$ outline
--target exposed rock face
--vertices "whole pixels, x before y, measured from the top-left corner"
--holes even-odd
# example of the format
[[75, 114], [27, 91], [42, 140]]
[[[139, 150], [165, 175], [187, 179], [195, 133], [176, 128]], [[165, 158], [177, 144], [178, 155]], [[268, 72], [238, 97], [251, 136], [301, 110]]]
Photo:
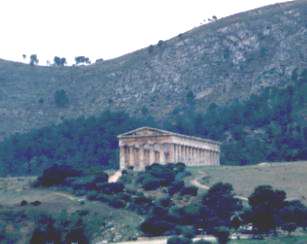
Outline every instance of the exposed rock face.
[[[154, 114], [161, 117], [185, 100], [187, 94], [190, 90], [195, 94], [200, 109], [205, 109], [212, 102], [223, 103], [236, 98], [243, 99], [267, 86], [284, 85], [290, 81], [293, 70], [306, 67], [307, 59], [307, 0], [301, 0], [267, 7], [236, 15], [193, 29], [172, 39], [113, 60], [107, 61], [84, 67], [45, 67], [33, 66], [4, 61], [0, 61], [0, 138], [15, 132], [21, 132], [53, 123], [61, 122], [65, 118], [74, 118], [84, 115], [94, 115], [107, 108], [118, 109], [123, 109], [131, 113], [139, 112], [144, 105]], [[69, 99], [69, 106], [65, 108], [56, 107], [53, 94], [59, 89], [64, 89]]]

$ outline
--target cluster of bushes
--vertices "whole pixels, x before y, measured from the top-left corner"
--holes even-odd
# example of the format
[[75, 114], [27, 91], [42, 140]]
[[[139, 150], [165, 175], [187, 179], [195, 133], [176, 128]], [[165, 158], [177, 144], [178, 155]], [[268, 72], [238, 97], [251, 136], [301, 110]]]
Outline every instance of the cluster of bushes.
[[202, 230], [206, 230], [207, 233], [213, 233], [213, 230], [217, 227], [223, 226], [230, 227], [231, 225], [231, 217], [237, 212], [242, 211], [242, 205], [240, 201], [234, 197], [234, 193], [231, 185], [227, 184], [219, 183], [210, 188], [210, 190], [202, 197], [202, 201], [200, 202], [195, 201], [184, 206], [169, 205], [167, 206], [160, 204], [159, 206], [155, 206], [140, 227], [143, 232], [148, 235], [178, 235], [193, 236]]
[[263, 185], [256, 188], [253, 194], [248, 198], [250, 207], [247, 211], [245, 211], [242, 217], [244, 223], [252, 223], [254, 232], [259, 233], [265, 233], [276, 232], [277, 229], [281, 229], [290, 233], [299, 227], [306, 228], [307, 226], [307, 207], [303, 205], [300, 201], [296, 200], [290, 201], [286, 200], [286, 194], [284, 191], [276, 190], [272, 189], [272, 187], [267, 185]]
[[146, 191], [155, 190], [161, 187], [166, 187], [167, 191], [170, 195], [174, 195], [175, 193], [179, 193], [182, 195], [188, 195], [197, 196], [197, 188], [193, 186], [185, 186], [184, 183], [183, 178], [191, 174], [187, 170], [186, 172], [186, 167], [184, 163], [171, 163], [163, 165], [155, 163], [145, 168], [145, 171], [138, 174], [136, 182], [141, 185], [142, 188]]
[[200, 202], [195, 201], [182, 207], [171, 204], [167, 205], [156, 205], [151, 211], [140, 227], [144, 234], [151, 236], [170, 235], [183, 236], [190, 239], [197, 234], [210, 234], [216, 236], [220, 243], [226, 243], [229, 237], [231, 232], [240, 231], [246, 232], [246, 226], [251, 225], [252, 227], [250, 234], [260, 235], [274, 233], [278, 231], [284, 231], [290, 233], [294, 231], [299, 227], [303, 228], [307, 228], [307, 207], [303, 205], [300, 201], [287, 201], [285, 192], [273, 189], [269, 186], [258, 186], [248, 199], [249, 206], [244, 208], [241, 201], [234, 194], [232, 186], [226, 183], [217, 183], [210, 188], [202, 197]]
[[91, 232], [84, 223], [83, 216], [88, 214], [88, 212], [75, 212], [69, 215], [66, 211], [62, 211], [61, 213], [54, 216], [47, 214], [40, 214], [35, 217], [34, 223], [35, 227], [29, 241], [30, 244], [45, 243], [81, 243], [85, 244], [90, 243], [89, 241], [91, 237]]
[[70, 166], [64, 165], [58, 165], [56, 164], [48, 168], [43, 172], [42, 176], [38, 177], [36, 184], [38, 186], [42, 186], [47, 187], [51, 186], [64, 184], [65, 180], [70, 177], [76, 177], [81, 176], [81, 172], [77, 170], [76, 170]]

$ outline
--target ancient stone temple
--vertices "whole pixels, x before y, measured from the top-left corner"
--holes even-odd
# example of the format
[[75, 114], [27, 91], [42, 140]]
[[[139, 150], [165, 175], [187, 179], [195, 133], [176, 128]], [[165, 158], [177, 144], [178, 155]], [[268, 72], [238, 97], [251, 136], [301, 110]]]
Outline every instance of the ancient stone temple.
[[184, 162], [188, 166], [215, 165], [219, 165], [220, 157], [220, 142], [176, 133], [159, 129], [146, 127], [142, 127], [125, 133], [118, 136], [120, 152], [120, 169], [123, 169], [132, 166], [137, 170], [143, 170], [148, 165], [155, 163], [165, 164], [168, 163]]

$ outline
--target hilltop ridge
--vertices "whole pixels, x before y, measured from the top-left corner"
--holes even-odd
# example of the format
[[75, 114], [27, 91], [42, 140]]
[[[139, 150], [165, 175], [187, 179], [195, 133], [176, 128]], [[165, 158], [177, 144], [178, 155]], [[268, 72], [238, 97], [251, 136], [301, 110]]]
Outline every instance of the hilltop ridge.
[[[223, 18], [219, 20], [193, 29], [167, 41], [160, 41], [159, 43], [118, 58], [87, 66], [61, 67], [32, 66], [24, 64], [0, 60], [0, 139], [15, 132], [23, 132], [36, 128], [55, 123], [59, 123], [65, 119], [100, 114], [104, 109], [125, 110], [132, 114], [139, 113], [145, 108], [156, 117], [163, 117], [177, 106], [184, 103], [189, 92], [193, 92], [196, 98], [198, 109], [201, 111], [206, 109], [210, 103], [224, 104], [234, 99], [244, 99], [268, 86], [283, 86], [289, 83], [294, 71], [304, 69], [307, 63], [307, 48], [305, 43], [307, 38], [307, 0], [296, 1], [273, 5]], [[64, 90], [68, 99], [68, 104], [64, 107], [57, 106], [55, 100], [55, 92]]]

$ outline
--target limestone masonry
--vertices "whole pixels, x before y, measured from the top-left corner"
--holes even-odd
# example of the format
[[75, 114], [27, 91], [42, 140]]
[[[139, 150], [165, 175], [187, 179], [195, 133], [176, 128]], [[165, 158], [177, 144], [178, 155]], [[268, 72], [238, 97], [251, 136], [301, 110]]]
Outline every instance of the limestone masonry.
[[124, 133], [118, 136], [120, 152], [120, 169], [124, 169], [132, 165], [137, 170], [143, 170], [148, 165], [155, 163], [165, 164], [170, 163], [182, 162], [189, 166], [212, 165], [220, 165], [220, 143], [216, 141], [180, 134], [154, 128], [144, 127]]

